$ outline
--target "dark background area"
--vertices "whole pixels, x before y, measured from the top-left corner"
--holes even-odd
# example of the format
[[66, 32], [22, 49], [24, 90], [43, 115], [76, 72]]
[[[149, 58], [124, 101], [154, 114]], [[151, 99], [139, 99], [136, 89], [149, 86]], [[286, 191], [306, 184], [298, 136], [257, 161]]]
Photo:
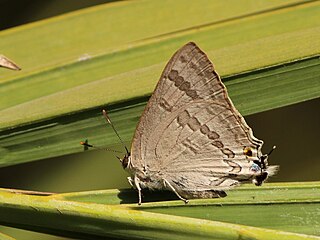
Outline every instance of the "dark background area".
[[115, 0], [75, 0], [45, 0], [47, 1], [39, 0], [0, 0], [0, 30], [2, 30], [13, 27], [47, 18], [88, 7], [106, 3], [115, 2]]

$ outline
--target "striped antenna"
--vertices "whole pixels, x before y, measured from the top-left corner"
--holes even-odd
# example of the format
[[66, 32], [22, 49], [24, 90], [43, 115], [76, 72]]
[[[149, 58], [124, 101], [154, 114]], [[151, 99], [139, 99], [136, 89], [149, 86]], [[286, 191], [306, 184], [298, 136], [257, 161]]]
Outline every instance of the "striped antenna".
[[108, 148], [104, 148], [96, 147], [88, 143], [88, 140], [84, 140], [86, 141], [82, 141], [79, 143], [85, 147], [84, 151], [85, 150], [89, 149], [87, 148], [92, 148], [102, 150], [104, 150], [116, 153], [122, 153], [122, 152], [112, 149]]
[[130, 153], [127, 148], [126, 146], [119, 135], [114, 126], [111, 120], [108, 115], [106, 110], [102, 110], [103, 115], [108, 123], [110, 124], [113, 130], [117, 136], [121, 143], [125, 149], [127, 154], [130, 155]]

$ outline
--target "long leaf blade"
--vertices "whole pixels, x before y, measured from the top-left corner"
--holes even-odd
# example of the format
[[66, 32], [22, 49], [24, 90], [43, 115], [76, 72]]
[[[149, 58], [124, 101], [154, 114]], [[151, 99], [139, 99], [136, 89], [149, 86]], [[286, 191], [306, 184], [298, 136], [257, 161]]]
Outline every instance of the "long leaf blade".
[[[90, 202], [65, 200], [73, 194], [62, 195], [38, 196], [13, 193], [6, 190], [0, 191], [0, 207], [1, 211], [0, 220], [2, 224], [13, 226], [15, 225], [28, 229], [46, 232], [54, 232], [69, 236], [73, 231], [74, 237], [78, 237], [82, 234], [93, 237], [119, 237], [127, 239], [169, 239], [236, 239], [243, 238], [268, 239], [319, 239], [319, 237], [265, 229], [227, 223], [175, 216], [173, 215], [187, 215], [197, 210], [197, 205], [202, 211], [202, 216], [208, 217], [208, 212], [219, 209], [218, 205], [222, 204], [225, 211], [232, 210], [239, 204], [246, 212], [250, 210], [250, 203], [245, 203], [247, 199], [251, 197], [252, 204], [256, 206], [262, 206], [264, 197], [270, 198], [270, 190], [279, 194], [272, 205], [269, 199], [264, 199], [269, 206], [269, 212], [276, 214], [282, 203], [281, 198], [288, 199], [287, 203], [295, 207], [298, 198], [305, 208], [309, 204], [319, 207], [319, 183], [309, 183], [305, 184], [283, 184], [266, 186], [257, 193], [249, 187], [244, 187], [241, 191], [248, 194], [240, 194], [236, 197], [230, 196], [224, 199], [199, 200], [193, 200], [190, 205], [185, 205], [180, 201], [169, 202], [149, 203], [142, 207], [135, 205], [108, 205]], [[310, 220], [309, 209], [306, 209], [304, 216], [306, 222]], [[171, 215], [147, 212], [150, 211], [161, 211]], [[93, 192], [87, 195], [88, 199], [98, 193]], [[233, 213], [235, 218], [244, 220], [246, 215], [236, 217]], [[310, 202], [308, 196], [315, 195], [314, 200]], [[217, 216], [225, 214], [220, 211], [216, 211]], [[80, 195], [85, 196], [80, 193], [74, 193], [73, 196]], [[257, 196], [256, 200], [249, 194]], [[286, 191], [293, 192], [287, 195]], [[268, 219], [271, 224], [273, 219]], [[317, 226], [313, 226], [315, 232]], [[254, 214], [259, 216], [260, 212]]]

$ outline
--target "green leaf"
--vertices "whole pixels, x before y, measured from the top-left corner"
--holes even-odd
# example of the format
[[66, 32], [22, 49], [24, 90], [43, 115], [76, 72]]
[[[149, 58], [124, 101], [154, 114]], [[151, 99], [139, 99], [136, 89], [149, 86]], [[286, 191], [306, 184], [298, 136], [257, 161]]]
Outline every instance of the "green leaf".
[[[165, 35], [171, 35], [189, 29], [196, 30], [199, 26], [214, 25], [263, 14], [268, 14], [274, 11], [284, 11], [288, 8], [297, 8], [311, 1], [301, 0], [266, 1], [256, 4], [256, 0], [247, 0], [241, 4], [236, 0], [230, 0], [225, 3], [214, 1], [202, 0], [185, 4], [184, 0], [171, 1], [166, 0], [157, 2], [149, 1], [132, 1], [111, 3], [73, 12], [49, 19], [0, 32], [0, 51], [6, 55], [11, 57], [22, 64], [24, 69], [19, 78], [12, 78], [13, 74], [5, 72], [1, 74], [1, 82], [16, 81], [24, 82], [20, 77], [26, 77], [28, 82], [34, 82], [29, 78], [48, 69], [57, 72], [51, 78], [51, 93], [90, 81], [76, 78], [72, 79], [65, 78], [69, 82], [61, 81], [57, 86], [55, 77], [63, 77], [64, 73], [59, 74], [54, 68], [78, 62], [80, 57], [84, 58], [89, 55], [94, 58], [107, 53], [111, 54], [137, 44], [148, 39], [156, 40]], [[46, 96], [50, 90], [41, 85], [47, 92], [33, 92], [33, 97]], [[286, 31], [290, 31], [290, 27], [299, 28], [300, 23], [291, 23]], [[50, 84], [50, 79], [45, 80], [41, 78], [46, 84]], [[304, 19], [307, 25], [313, 20]], [[168, 10], [159, 12], [159, 9], [166, 9]], [[100, 66], [100, 68], [108, 68], [108, 66]], [[122, 68], [116, 71], [122, 73]], [[115, 73], [115, 69], [110, 70]]]
[[[141, 207], [136, 204], [117, 204], [121, 201], [130, 202], [137, 201], [137, 193], [132, 190], [112, 190], [62, 194], [55, 194], [48, 196], [37, 196], [15, 191], [2, 189], [0, 193], [0, 222], [5, 225], [28, 229], [42, 232], [74, 237], [85, 236], [92, 238], [103, 237], [118, 237], [127, 239], [244, 239], [319, 239], [320, 234], [319, 228], [320, 182], [311, 182], [309, 183], [295, 183], [267, 184], [261, 188], [244, 186], [230, 192], [228, 197], [221, 199], [210, 199], [192, 200], [186, 205], [180, 200], [175, 201], [143, 203]], [[159, 193], [149, 193], [149, 200], [165, 198], [170, 199], [170, 194], [158, 192]], [[295, 234], [291, 232], [305, 233], [310, 235]]]
[[[320, 14], [320, 4], [316, 1], [270, 1], [257, 4], [250, 0], [238, 5], [231, 1], [223, 5], [214, 1], [195, 2], [186, 7], [183, 1], [170, 2], [176, 18], [169, 17], [174, 13], [163, 11], [159, 14], [158, 9], [167, 5], [163, 1], [152, 3], [147, 2], [123, 2], [100, 6], [6, 31], [0, 33], [0, 49], [15, 52], [11, 56], [23, 63], [24, 72], [14, 76], [5, 71], [0, 88], [1, 100], [0, 122], [1, 132], [0, 144], [1, 166], [5, 166], [82, 151], [84, 149], [77, 143], [87, 138], [97, 145], [109, 145], [118, 142], [110, 130], [102, 132], [104, 122], [100, 114], [101, 109], [107, 105], [111, 117], [124, 140], [129, 141], [142, 110], [160, 75], [165, 63], [176, 50], [188, 41], [193, 40], [208, 54], [221, 74], [233, 101], [240, 112], [246, 115], [319, 97], [319, 58], [320, 50], [318, 18]], [[125, 16], [129, 25], [119, 27], [117, 23]], [[140, 12], [147, 12], [146, 18], [141, 19]], [[82, 34], [78, 34], [85, 26], [88, 31]], [[228, 9], [222, 15], [220, 9]], [[208, 14], [211, 10], [217, 14]], [[107, 24], [93, 24], [102, 22]]]
[[15, 240], [15, 238], [13, 238], [7, 235], [0, 232], [0, 239], [3, 240]]
[[[37, 123], [30, 124], [23, 126], [1, 130], [0, 166], [5, 166], [43, 158], [83, 151], [83, 147], [78, 142], [87, 139], [96, 145], [111, 145], [118, 141], [111, 128], [106, 127], [105, 121], [102, 117], [101, 110], [104, 107], [98, 107], [93, 109], [59, 117], [53, 118]], [[317, 97], [320, 91], [320, 85], [318, 84], [320, 76], [318, 56], [285, 64], [225, 78], [224, 80], [230, 95], [234, 103], [241, 113], [245, 115]], [[127, 102], [110, 105], [108, 108], [110, 116], [121, 136], [125, 141], [129, 141], [133, 135], [135, 127], [147, 101], [146, 96], [138, 99], [128, 100]], [[92, 83], [91, 86], [85, 85], [83, 89], [90, 92], [94, 92], [98, 89], [104, 89], [103, 84], [109, 84], [99, 82], [99, 84]], [[71, 94], [79, 94], [76, 98], [80, 99], [80, 95], [87, 96], [77, 89], [70, 89]], [[1, 118], [14, 115], [7, 113], [3, 109]], [[41, 99], [42, 104], [47, 100]], [[304, 84], [308, 80], [308, 87]], [[61, 98], [62, 101], [67, 98]]]
[[[60, 67], [50, 69], [46, 71], [42, 70], [24, 78], [11, 79], [3, 83], [1, 90], [9, 97], [4, 99], [2, 108], [8, 108], [13, 104], [26, 103], [3, 113], [4, 117], [0, 119], [1, 127], [7, 127], [28, 122], [112, 103], [148, 95], [151, 93], [165, 63], [173, 53], [184, 44], [191, 40], [195, 41], [206, 51], [217, 67], [222, 76], [229, 75], [280, 64], [320, 54], [320, 43], [316, 42], [318, 32], [317, 17], [320, 12], [319, 3], [306, 3], [299, 7], [287, 7], [287, 11], [275, 10], [271, 13], [256, 14], [252, 16], [242, 17], [236, 21], [228, 21], [222, 24], [213, 23], [205, 26], [195, 26], [190, 29], [188, 28], [178, 33], [173, 33], [166, 37], [154, 36], [154, 39], [135, 42], [125, 45], [120, 49], [115, 47], [87, 61], [80, 61], [76, 60], [72, 63], [66, 63]], [[271, 23], [278, 22], [286, 26], [285, 31], [280, 31], [281, 27], [274, 27]], [[310, 16], [300, 23], [293, 22], [292, 19], [305, 17]], [[21, 118], [23, 113], [22, 109], [28, 110], [28, 114]], [[29, 91], [25, 91], [27, 86]], [[128, 8], [132, 5], [128, 4]], [[39, 29], [35, 27], [35, 31]]]

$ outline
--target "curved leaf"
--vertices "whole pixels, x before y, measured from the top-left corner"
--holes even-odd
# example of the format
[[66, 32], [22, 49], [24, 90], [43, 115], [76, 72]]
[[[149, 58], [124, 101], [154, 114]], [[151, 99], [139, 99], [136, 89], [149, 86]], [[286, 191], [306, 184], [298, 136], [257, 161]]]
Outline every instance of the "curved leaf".
[[[119, 198], [118, 190], [100, 191], [85, 193], [55, 194], [48, 196], [36, 196], [4, 190], [0, 191], [0, 222], [5, 225], [68, 236], [79, 237], [84, 233], [83, 237], [118, 237], [128, 239], [237, 239], [319, 239], [319, 237], [241, 225], [230, 223], [223, 218], [223, 222], [212, 221], [212, 218], [221, 218], [232, 212], [233, 222], [240, 221], [242, 225], [251, 217], [264, 220], [256, 222], [264, 227], [279, 229], [289, 228], [291, 230], [320, 235], [317, 221], [318, 217], [317, 209], [320, 203], [320, 183], [270, 184], [260, 189], [246, 186], [234, 191], [230, 191], [230, 196], [223, 199], [211, 199], [193, 200], [187, 205], [179, 201], [145, 203], [140, 207], [136, 204], [110, 205], [100, 204], [98, 199], [109, 195], [109, 199]], [[294, 215], [298, 213], [291, 210], [295, 208], [300, 209], [300, 216], [302, 220], [293, 225]], [[124, 199], [133, 196], [131, 191], [125, 191], [128, 196], [122, 195]], [[286, 217], [281, 215], [288, 210], [286, 204], [292, 208]], [[272, 219], [264, 219], [269, 212], [269, 217], [273, 215]], [[240, 209], [243, 215], [234, 213]], [[276, 217], [280, 217], [280, 221], [274, 222]], [[282, 221], [281, 228], [277, 225]], [[269, 209], [263, 210], [266, 205]], [[283, 211], [278, 211], [283, 207]]]

